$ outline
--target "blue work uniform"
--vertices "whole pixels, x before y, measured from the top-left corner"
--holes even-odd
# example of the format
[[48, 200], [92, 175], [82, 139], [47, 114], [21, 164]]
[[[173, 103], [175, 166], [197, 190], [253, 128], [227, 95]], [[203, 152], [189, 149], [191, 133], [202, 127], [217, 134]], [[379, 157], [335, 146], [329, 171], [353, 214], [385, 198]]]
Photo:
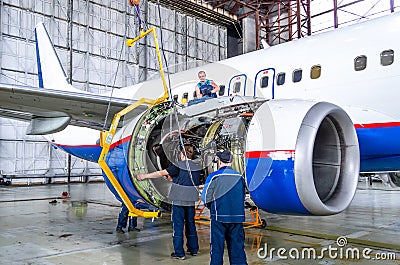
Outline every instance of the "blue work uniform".
[[129, 218], [129, 228], [132, 229], [137, 227], [137, 217], [132, 217], [128, 216], [129, 212], [129, 211], [125, 204], [123, 202], [122, 205], [121, 210], [118, 217], [117, 229], [120, 228], [124, 228], [127, 226], [128, 220]]
[[187, 249], [192, 255], [197, 253], [199, 248], [198, 239], [194, 218], [195, 214], [195, 203], [198, 199], [199, 194], [196, 186], [200, 185], [201, 170], [200, 167], [190, 160], [175, 162], [171, 164], [166, 170], [173, 180], [173, 181], [169, 195], [169, 199], [172, 200], [172, 214], [173, 236], [173, 240], [174, 252], [177, 257], [181, 257], [186, 256], [183, 247], [183, 235], [184, 227], [186, 227], [185, 232], [187, 243], [186, 242]]
[[217, 94], [215, 93], [211, 93], [211, 92], [214, 88], [211, 84], [212, 81], [207, 79], [206, 78], [205, 82], [199, 82], [197, 85], [203, 97], [206, 96], [213, 98], [217, 98]]
[[211, 258], [210, 265], [223, 265], [224, 241], [226, 240], [230, 264], [247, 264], [246, 255], [244, 249], [244, 234], [243, 223], [245, 219], [244, 202], [246, 189], [244, 177], [238, 172], [228, 166], [220, 169], [212, 173], [207, 177], [202, 194], [202, 199], [210, 211], [211, 222], [210, 243], [210, 254]]

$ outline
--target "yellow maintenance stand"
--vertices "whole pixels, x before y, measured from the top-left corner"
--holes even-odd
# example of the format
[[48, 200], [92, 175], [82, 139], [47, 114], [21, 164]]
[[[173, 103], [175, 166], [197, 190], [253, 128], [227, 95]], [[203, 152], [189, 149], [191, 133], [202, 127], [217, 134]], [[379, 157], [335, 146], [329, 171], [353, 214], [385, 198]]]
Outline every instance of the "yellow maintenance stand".
[[119, 112], [115, 115], [108, 131], [101, 131], [100, 136], [100, 144], [102, 147], [102, 151], [99, 158], [98, 163], [124, 203], [127, 207], [129, 211], [129, 216], [136, 217], [153, 218], [157, 218], [161, 216], [161, 211], [153, 212], [142, 211], [134, 207], [131, 201], [109, 167], [106, 162], [106, 158], [108, 153], [114, 136], [118, 127], [121, 117], [125, 115], [142, 104], [146, 104], [150, 107], [165, 101], [168, 99], [168, 91], [163, 70], [160, 52], [157, 38], [154, 26], [145, 32], [140, 29], [140, 34], [136, 38], [127, 40], [126, 43], [129, 47], [133, 46], [135, 42], [151, 33], [153, 34], [159, 67], [159, 70], [161, 75], [164, 91], [164, 96], [154, 100], [152, 99], [142, 98]]
[[[258, 207], [249, 202], [251, 198], [246, 198], [244, 204], [245, 202], [245, 211], [247, 208], [248, 212], [245, 212], [246, 217], [245, 215], [247, 221], [243, 222], [244, 227], [245, 229], [250, 228], [258, 227], [265, 228], [267, 225], [266, 220], [261, 218]], [[210, 218], [208, 215], [204, 215], [204, 212], [206, 207], [202, 201], [199, 201], [195, 209], [195, 218], [194, 218], [197, 223], [208, 225], [210, 224]], [[250, 216], [250, 218], [247, 217]]]

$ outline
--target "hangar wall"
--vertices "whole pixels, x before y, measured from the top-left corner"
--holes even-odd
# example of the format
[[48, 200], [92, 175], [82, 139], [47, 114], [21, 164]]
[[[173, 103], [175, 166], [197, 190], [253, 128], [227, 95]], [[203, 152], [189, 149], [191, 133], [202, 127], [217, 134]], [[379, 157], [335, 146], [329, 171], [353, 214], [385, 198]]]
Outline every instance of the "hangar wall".
[[[0, 83], [38, 86], [33, 27], [40, 22], [44, 23], [54, 44], [63, 66], [75, 87], [90, 92], [101, 93], [150, 79], [158, 77], [154, 43], [149, 39], [142, 39], [139, 45], [129, 48], [125, 44], [125, 39], [137, 36], [139, 28], [134, 10], [126, 1], [108, 0], [5, 0], [1, 2], [0, 45]], [[211, 24], [160, 6], [163, 43], [168, 64], [166, 71], [172, 73], [226, 58], [227, 50], [227, 39], [226, 28]], [[68, 171], [68, 155], [51, 147], [42, 137], [26, 136], [25, 131], [28, 123], [0, 118], [0, 173], [4, 175], [15, 175], [21, 177], [57, 174], [64, 177]], [[141, 1], [142, 20], [146, 22], [145, 27], [156, 26], [159, 42], [161, 39], [157, 4]], [[71, 175], [89, 174], [100, 174], [100, 169], [96, 164], [71, 158]]]

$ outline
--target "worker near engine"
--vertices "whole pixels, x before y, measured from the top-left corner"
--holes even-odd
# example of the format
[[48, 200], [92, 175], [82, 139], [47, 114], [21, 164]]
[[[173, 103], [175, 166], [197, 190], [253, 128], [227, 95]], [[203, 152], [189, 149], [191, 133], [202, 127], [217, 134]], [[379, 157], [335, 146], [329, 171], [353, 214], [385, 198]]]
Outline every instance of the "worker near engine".
[[184, 227], [187, 243], [187, 251], [191, 256], [196, 256], [199, 250], [198, 239], [194, 218], [195, 214], [195, 202], [198, 201], [199, 193], [197, 188], [200, 184], [201, 168], [192, 161], [194, 154], [194, 150], [192, 145], [187, 144], [181, 149], [180, 156], [180, 161], [173, 163], [166, 169], [147, 174], [138, 174], [136, 179], [141, 180], [152, 178], [159, 178], [164, 176], [168, 178], [172, 183], [171, 189], [168, 197], [172, 202], [172, 214], [173, 240], [174, 252], [170, 254], [172, 258], [183, 260], [186, 257], [183, 245], [184, 241]]
[[240, 265], [247, 264], [246, 254], [244, 248], [244, 241], [245, 237], [243, 224], [245, 217], [244, 203], [246, 191], [246, 185], [243, 175], [232, 169], [232, 154], [228, 149], [221, 152], [217, 152], [215, 159], [220, 169], [212, 173], [207, 177], [202, 194], [202, 200], [209, 209], [211, 222], [210, 229], [210, 265], [223, 265], [224, 243], [226, 241], [230, 264]]

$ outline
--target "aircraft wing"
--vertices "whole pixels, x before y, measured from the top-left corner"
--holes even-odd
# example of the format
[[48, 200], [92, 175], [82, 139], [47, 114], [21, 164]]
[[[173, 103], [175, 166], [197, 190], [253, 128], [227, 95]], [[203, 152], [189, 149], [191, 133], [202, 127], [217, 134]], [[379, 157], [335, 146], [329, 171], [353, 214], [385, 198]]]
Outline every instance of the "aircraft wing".
[[[109, 98], [111, 97], [81, 92], [77, 92], [46, 89], [37, 87], [0, 84], [0, 116], [29, 121], [32, 121], [28, 130], [28, 134], [46, 134], [56, 132], [65, 128], [68, 124], [97, 129], [103, 129], [104, 121], [109, 103], [110, 107], [108, 116], [107, 127], [108, 128], [115, 114], [135, 101], [121, 98]], [[140, 106], [131, 113], [136, 116], [146, 110], [148, 106]]]

